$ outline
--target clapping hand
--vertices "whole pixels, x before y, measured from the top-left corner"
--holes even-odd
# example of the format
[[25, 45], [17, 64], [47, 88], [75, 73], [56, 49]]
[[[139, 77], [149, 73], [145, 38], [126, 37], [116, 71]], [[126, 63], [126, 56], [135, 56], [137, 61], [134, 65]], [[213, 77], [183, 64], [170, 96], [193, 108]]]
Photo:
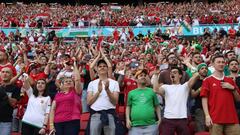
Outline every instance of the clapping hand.
[[105, 86], [105, 90], [108, 91], [109, 91], [109, 80], [106, 80], [104, 84]]
[[102, 80], [100, 80], [98, 84], [98, 92], [101, 93], [102, 91]]

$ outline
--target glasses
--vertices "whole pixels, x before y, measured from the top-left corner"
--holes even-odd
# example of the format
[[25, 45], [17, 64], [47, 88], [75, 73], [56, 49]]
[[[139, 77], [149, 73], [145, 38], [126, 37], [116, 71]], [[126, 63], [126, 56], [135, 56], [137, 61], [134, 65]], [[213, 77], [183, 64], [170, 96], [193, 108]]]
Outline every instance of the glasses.
[[170, 57], [167, 59], [171, 60], [176, 59], [176, 57]]

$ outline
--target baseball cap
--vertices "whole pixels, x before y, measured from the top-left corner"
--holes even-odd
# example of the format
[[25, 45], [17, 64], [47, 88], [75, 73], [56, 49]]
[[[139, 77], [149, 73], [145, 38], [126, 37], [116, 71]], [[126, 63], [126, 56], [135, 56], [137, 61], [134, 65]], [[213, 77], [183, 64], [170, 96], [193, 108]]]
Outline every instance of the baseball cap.
[[135, 62], [131, 62], [130, 65], [131, 68], [137, 68], [139, 65], [139, 63]]
[[142, 73], [148, 74], [148, 71], [145, 69], [140, 69], [142, 70], [138, 70], [135, 74], [135, 78], [139, 77], [137, 76], [140, 75]]

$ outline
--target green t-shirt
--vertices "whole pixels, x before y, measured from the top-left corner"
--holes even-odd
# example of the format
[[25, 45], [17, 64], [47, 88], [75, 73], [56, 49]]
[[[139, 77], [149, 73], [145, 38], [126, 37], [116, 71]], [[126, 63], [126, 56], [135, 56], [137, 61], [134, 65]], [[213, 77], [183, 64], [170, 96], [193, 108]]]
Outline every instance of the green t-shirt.
[[152, 88], [148, 88], [142, 89], [137, 88], [137, 89], [130, 91], [128, 95], [128, 100], [127, 105], [130, 106], [130, 117], [132, 124], [132, 126], [140, 126], [151, 125], [156, 124], [156, 120], [157, 120], [155, 112], [155, 107], [159, 105], [159, 102], [157, 96], [153, 90]]

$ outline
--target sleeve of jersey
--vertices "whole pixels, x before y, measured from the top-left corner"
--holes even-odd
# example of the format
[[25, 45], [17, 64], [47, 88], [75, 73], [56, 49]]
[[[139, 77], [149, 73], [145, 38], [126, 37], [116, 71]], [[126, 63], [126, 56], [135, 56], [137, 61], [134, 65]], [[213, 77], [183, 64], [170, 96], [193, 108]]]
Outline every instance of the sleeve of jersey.
[[209, 93], [209, 85], [208, 80], [204, 80], [202, 84], [201, 91], [200, 92], [200, 96], [203, 97], [208, 97]]
[[158, 106], [160, 104], [156, 94], [157, 93], [153, 92], [153, 100], [154, 106]]
[[90, 82], [87, 89], [87, 92], [93, 91], [92, 86], [92, 82]]
[[51, 99], [52, 98], [48, 97], [47, 104], [46, 112], [45, 113], [49, 114], [50, 113], [51, 105]]

